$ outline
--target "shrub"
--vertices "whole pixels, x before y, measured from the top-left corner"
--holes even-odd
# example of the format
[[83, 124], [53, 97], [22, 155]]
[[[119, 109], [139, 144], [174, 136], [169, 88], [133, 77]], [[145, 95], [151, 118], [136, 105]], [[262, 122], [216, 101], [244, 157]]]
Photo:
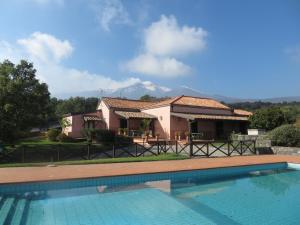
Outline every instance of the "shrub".
[[88, 142], [90, 142], [94, 139], [93, 135], [94, 133], [94, 129], [85, 128], [81, 130], [81, 134], [85, 137]]
[[287, 121], [284, 113], [280, 108], [276, 107], [271, 107], [269, 108], [265, 108], [257, 110], [249, 119], [251, 128], [260, 129], [271, 130], [275, 128], [284, 124], [288, 123], [290, 121]]
[[115, 136], [116, 136], [114, 131], [110, 130], [102, 129], [96, 129], [92, 131], [91, 130], [92, 139], [97, 141], [98, 142], [109, 143], [113, 143], [115, 140]]
[[293, 125], [283, 125], [277, 128], [276, 128], [269, 133], [270, 138], [271, 138], [273, 146], [274, 145], [291, 147], [300, 146], [300, 129]]
[[53, 141], [57, 141], [57, 138], [60, 133], [60, 131], [56, 129], [49, 129], [47, 132], [47, 136], [48, 140]]
[[57, 139], [61, 142], [75, 142], [75, 139], [66, 135], [67, 134], [61, 133], [57, 136]]
[[115, 138], [115, 143], [118, 144], [123, 144], [128, 145], [133, 143], [133, 138], [126, 136], [120, 135], [116, 135]]

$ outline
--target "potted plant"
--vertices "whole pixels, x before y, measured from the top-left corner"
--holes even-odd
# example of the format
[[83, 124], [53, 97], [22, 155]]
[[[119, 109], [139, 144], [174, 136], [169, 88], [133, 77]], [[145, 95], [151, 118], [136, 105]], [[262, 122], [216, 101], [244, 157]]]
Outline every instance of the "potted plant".
[[175, 140], [176, 140], [180, 141], [181, 139], [181, 132], [180, 131], [176, 131], [175, 134]]
[[123, 128], [119, 128], [118, 131], [118, 135], [123, 135]]
[[156, 133], [156, 139], [158, 142], [160, 135], [159, 133]]
[[150, 135], [149, 131], [145, 131], [144, 134], [144, 136], [146, 140], [147, 143], [149, 139], [149, 133]]
[[187, 143], [188, 142], [190, 141], [190, 132], [186, 131], [185, 134]]

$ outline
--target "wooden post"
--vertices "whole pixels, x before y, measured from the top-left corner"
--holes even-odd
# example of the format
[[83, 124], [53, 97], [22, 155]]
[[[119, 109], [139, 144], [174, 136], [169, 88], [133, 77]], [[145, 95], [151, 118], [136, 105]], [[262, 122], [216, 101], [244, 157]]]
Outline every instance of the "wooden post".
[[240, 155], [244, 154], [243, 153], [243, 143], [244, 142], [240, 141]]
[[207, 147], [206, 145], [207, 151], [207, 157], [209, 157], [209, 143], [206, 143]]
[[228, 152], [228, 155], [226, 156], [230, 156], [231, 155], [230, 152], [230, 142], [228, 141], [227, 145], [228, 143], [228, 150], [227, 148]]
[[57, 150], [57, 161], [60, 161], [60, 145], [58, 145]]
[[25, 147], [26, 146], [22, 145], [22, 163], [26, 162], [25, 161]]
[[113, 143], [113, 157], [114, 159], [116, 154], [115, 153], [115, 145]]
[[193, 155], [193, 140], [191, 138], [191, 133], [190, 135], [190, 139], [189, 143], [190, 147], [190, 152], [189, 156], [192, 157]]
[[88, 143], [87, 146], [87, 159], [90, 160], [90, 143]]
[[138, 150], [137, 152], [138, 148], [137, 143], [135, 143], [135, 155], [137, 158], [138, 152]]

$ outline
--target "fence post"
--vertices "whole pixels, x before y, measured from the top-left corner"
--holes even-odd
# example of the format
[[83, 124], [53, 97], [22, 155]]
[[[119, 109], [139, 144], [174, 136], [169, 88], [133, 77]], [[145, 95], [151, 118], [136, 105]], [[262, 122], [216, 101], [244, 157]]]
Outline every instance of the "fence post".
[[25, 145], [22, 145], [22, 163], [26, 162], [25, 161]]
[[191, 135], [190, 136], [190, 144], [189, 142], [190, 146], [190, 152], [189, 156], [192, 157], [193, 155], [193, 141]]
[[256, 142], [257, 141], [253, 140], [253, 146], [255, 155], [257, 155]]
[[136, 142], [135, 144], [135, 157], [137, 157], [138, 153], [138, 147]]
[[227, 146], [228, 150], [227, 148], [228, 152], [228, 155], [226, 156], [230, 156], [231, 155], [230, 152], [230, 141], [228, 141], [227, 145], [228, 143], [228, 148]]
[[60, 145], [58, 145], [57, 150], [57, 161], [60, 161]]
[[209, 143], [206, 143], [206, 145], [207, 151], [206, 156], [209, 157]]
[[113, 157], [114, 159], [116, 154], [115, 153], [115, 145], [113, 143]]
[[90, 143], [88, 143], [87, 146], [87, 159], [90, 160]]
[[160, 146], [158, 140], [157, 143], [158, 155], [160, 154]]
[[178, 154], [178, 142], [179, 141], [175, 140], [175, 150], [177, 156]]
[[244, 154], [243, 153], [243, 141], [240, 141], [240, 155]]

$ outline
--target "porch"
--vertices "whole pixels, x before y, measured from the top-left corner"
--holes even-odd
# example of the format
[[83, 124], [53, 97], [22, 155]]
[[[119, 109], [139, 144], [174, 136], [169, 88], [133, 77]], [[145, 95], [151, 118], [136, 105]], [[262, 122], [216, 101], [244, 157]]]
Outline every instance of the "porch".
[[[137, 112], [119, 111], [115, 111], [115, 114], [119, 116], [119, 128], [118, 133], [123, 135], [128, 135], [128, 136], [137, 138], [142, 137], [145, 131], [147, 131], [150, 137], [154, 137], [154, 120], [158, 118], [154, 116], [143, 112]], [[145, 119], [149, 124], [148, 124], [143, 129], [143, 123], [145, 123]]]
[[172, 112], [171, 115], [172, 126], [171, 133], [173, 130], [173, 134], [171, 134], [171, 138], [180, 139], [184, 138], [185, 139], [188, 137], [195, 141], [208, 140], [212, 141], [217, 140], [227, 140], [233, 132], [238, 133], [245, 134], [247, 131], [248, 121], [248, 117], [239, 116], [217, 115], [199, 114], [177, 113]]

